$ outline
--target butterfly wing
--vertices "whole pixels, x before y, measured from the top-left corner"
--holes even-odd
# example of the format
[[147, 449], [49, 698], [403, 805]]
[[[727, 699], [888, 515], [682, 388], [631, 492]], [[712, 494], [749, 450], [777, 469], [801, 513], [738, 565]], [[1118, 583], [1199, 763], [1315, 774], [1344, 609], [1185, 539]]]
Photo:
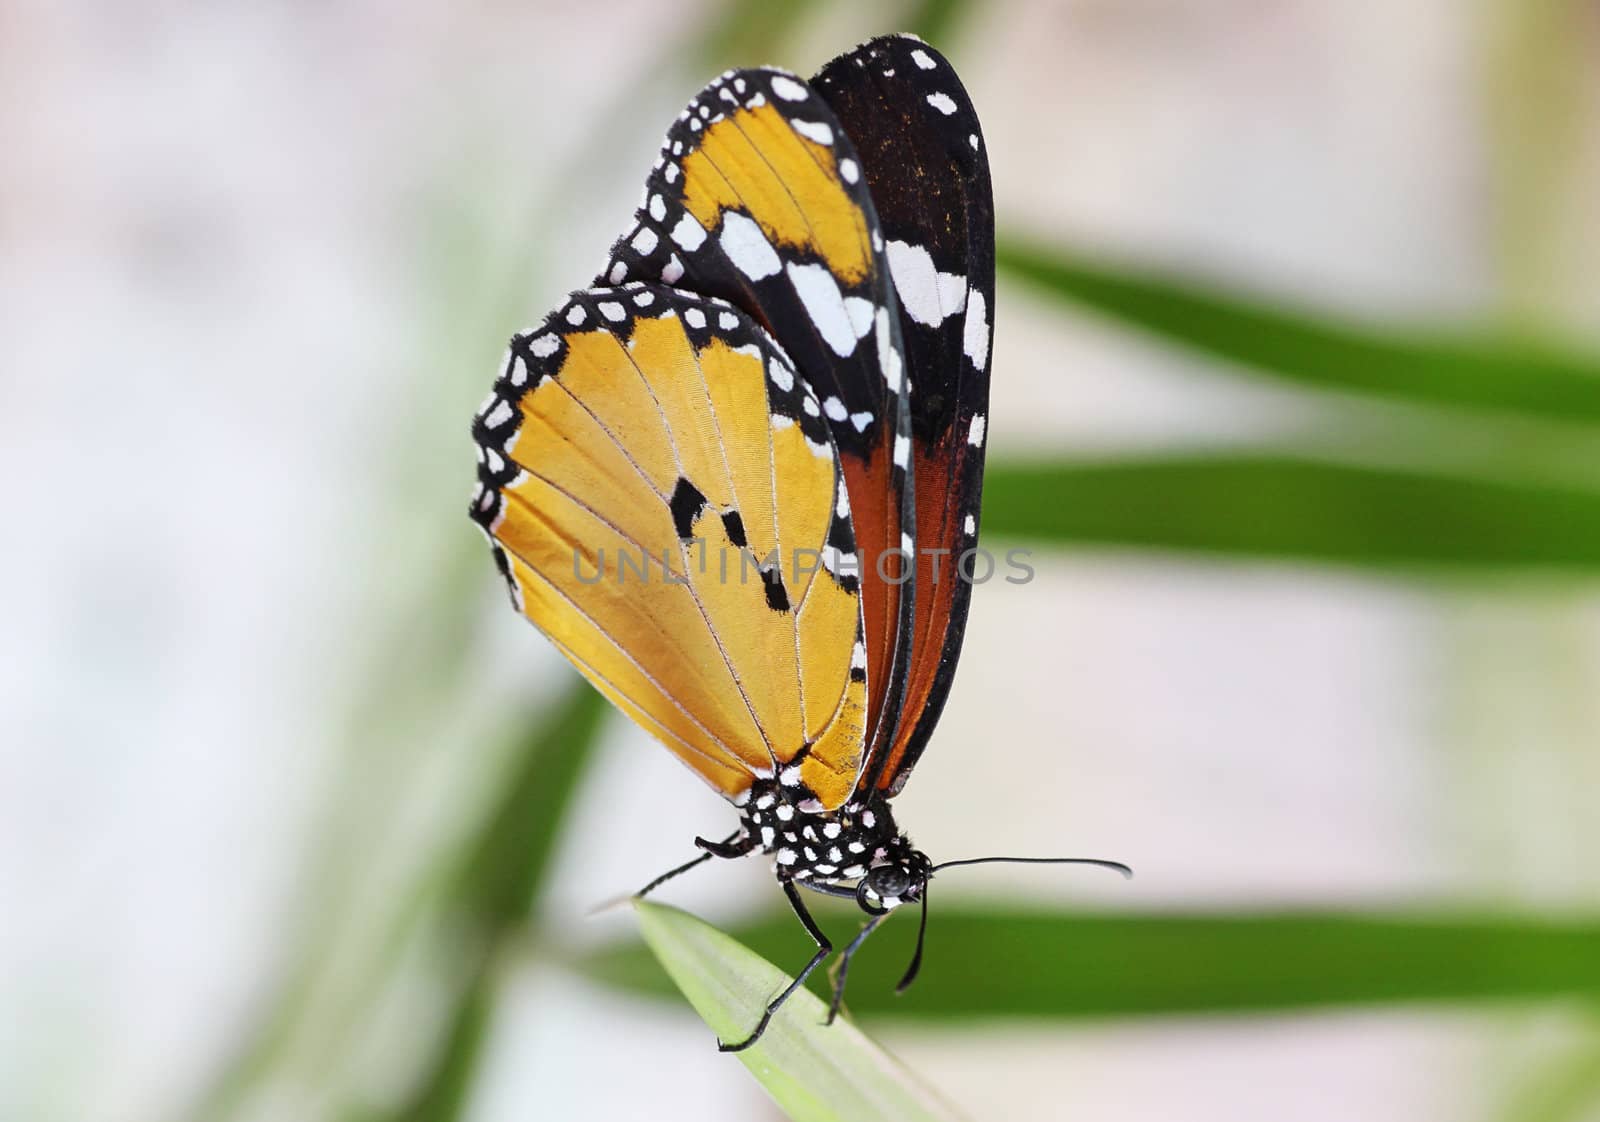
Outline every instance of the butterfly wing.
[[701, 91], [674, 123], [648, 180], [634, 226], [616, 244], [603, 281], [648, 280], [723, 298], [742, 308], [773, 334], [813, 390], [838, 454], [852, 508], [864, 620], [869, 691], [869, 743], [888, 745], [894, 740], [908, 666], [906, 659], [915, 613], [910, 569], [901, 552], [914, 550], [916, 513], [908, 469], [912, 418], [895, 297], [862, 163], [845, 129], [816, 91], [794, 75], [774, 69], [729, 70]]
[[980, 510], [994, 297], [993, 202], [985, 147], [976, 114], [953, 68], [936, 50], [912, 36], [888, 36], [870, 41], [828, 64], [811, 82], [854, 143], [878, 217], [901, 314], [900, 325], [911, 386], [912, 455], [918, 551], [914, 612], [902, 721], [891, 744], [877, 746], [862, 783], [898, 791], [926, 745], [945, 703], [959, 655], [970, 596], [970, 583], [955, 572], [963, 552], [975, 546]]
[[658, 285], [578, 292], [537, 330], [515, 337], [502, 374], [472, 426], [481, 464], [470, 514], [486, 532], [514, 602], [601, 691], [723, 794], [737, 801], [755, 778], [777, 774], [789, 785], [804, 784], [827, 809], [844, 803], [857, 784], [865, 739], [866, 695], [860, 586], [839, 561], [856, 548], [838, 455], [816, 399], [779, 346], [748, 316], [727, 304]]

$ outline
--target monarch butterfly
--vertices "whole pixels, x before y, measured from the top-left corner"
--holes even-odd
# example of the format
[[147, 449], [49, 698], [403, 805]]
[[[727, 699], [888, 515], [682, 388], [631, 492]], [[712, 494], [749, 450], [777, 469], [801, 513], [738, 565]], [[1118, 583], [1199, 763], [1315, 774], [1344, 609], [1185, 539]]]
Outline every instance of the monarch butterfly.
[[600, 691], [740, 809], [739, 828], [720, 842], [697, 838], [700, 855], [652, 881], [640, 894], [707, 860], [764, 852], [817, 950], [744, 1040], [718, 1046], [735, 1052], [757, 1041], [779, 1007], [833, 950], [797, 889], [854, 899], [869, 918], [840, 958], [828, 1020], [838, 1014], [850, 958], [875, 927], [902, 902], [923, 905], [916, 953], [899, 989], [911, 984], [921, 963], [928, 885], [936, 866], [899, 829], [890, 808], [932, 735], [950, 687], [964, 633], [983, 476], [994, 299], [993, 205], [985, 144], [970, 99], [949, 63], [921, 39], [901, 34], [875, 39], [832, 61], [808, 82], [779, 68], [727, 70], [680, 112], [648, 177], [640, 209], [592, 287], [576, 292], [539, 327], [513, 337], [501, 374], [472, 425], [480, 462], [470, 515], [485, 532], [513, 602]]

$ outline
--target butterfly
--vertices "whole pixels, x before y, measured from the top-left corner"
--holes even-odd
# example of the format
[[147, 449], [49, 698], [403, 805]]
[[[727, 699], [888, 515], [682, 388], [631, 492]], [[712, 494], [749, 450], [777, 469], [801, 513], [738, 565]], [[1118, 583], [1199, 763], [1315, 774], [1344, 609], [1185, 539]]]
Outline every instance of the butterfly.
[[616, 242], [603, 272], [530, 331], [514, 336], [499, 377], [472, 424], [480, 465], [470, 515], [485, 532], [514, 604], [599, 690], [739, 809], [738, 829], [645, 886], [640, 895], [709, 859], [768, 854], [789, 903], [817, 946], [812, 957], [731, 1052], [755, 1043], [783, 1003], [833, 951], [798, 889], [854, 899], [869, 918], [841, 955], [828, 1020], [839, 1012], [850, 956], [895, 907], [922, 904], [917, 950], [900, 989], [920, 967], [929, 882], [937, 866], [899, 830], [890, 806], [929, 743], [952, 683], [967, 617], [980, 516], [994, 310], [993, 204], [985, 142], [967, 92], [944, 56], [912, 35], [873, 39], [827, 64], [809, 82], [778, 68], [730, 69], [699, 92], [671, 125], [630, 229]]

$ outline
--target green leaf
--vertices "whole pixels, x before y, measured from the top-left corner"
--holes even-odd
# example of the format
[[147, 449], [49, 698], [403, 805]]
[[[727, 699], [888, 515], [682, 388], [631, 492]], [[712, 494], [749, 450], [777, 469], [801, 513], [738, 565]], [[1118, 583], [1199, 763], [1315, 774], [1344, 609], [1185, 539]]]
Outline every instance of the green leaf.
[[[1397, 1003], [1600, 998], [1600, 918], [1557, 920], [1497, 915], [1315, 912], [1118, 914], [1094, 912], [987, 909], [936, 903], [930, 918], [926, 959], [917, 983], [900, 998], [892, 991], [912, 952], [916, 923], [913, 915], [886, 924], [851, 964], [849, 1005], [860, 1014], [958, 1022], [979, 1018], [1058, 1018], [1259, 1012]], [[633, 992], [659, 994], [671, 991], [641, 945], [625, 944], [595, 952], [581, 964], [585, 972], [609, 985]], [[775, 914], [734, 928], [728, 938], [794, 960], [797, 926], [788, 914]], [[831, 907], [822, 919], [826, 929], [858, 921]]]
[[495, 961], [502, 948], [518, 936], [534, 906], [574, 793], [587, 766], [610, 704], [586, 682], [575, 677], [551, 707], [527, 720], [503, 795], [469, 847], [452, 883], [444, 913], [457, 938], [463, 967], [455, 980], [446, 1027], [411, 1097], [390, 1116], [395, 1122], [450, 1122], [461, 1117], [467, 1105], [497, 998]]
[[1507, 412], [1560, 421], [1600, 422], [1600, 357], [1524, 338], [1391, 329], [1342, 321], [1334, 317], [1224, 293], [1211, 286], [1091, 260], [1066, 251], [1036, 249], [1011, 239], [998, 246], [997, 262], [1002, 273], [1043, 292], [1095, 310], [1131, 326], [1216, 358], [1290, 381], [1325, 388], [1363, 392], [1442, 405]]
[[1085, 544], [1235, 556], [1316, 561], [1362, 566], [1447, 568], [1464, 571], [1539, 570], [1591, 574], [1600, 567], [1600, 492], [1417, 471], [1346, 465], [1271, 452], [1086, 462], [994, 463], [987, 470], [984, 501], [984, 532], [1042, 543]]
[[[782, 1007], [759, 1042], [736, 1055], [794, 1122], [916, 1122], [957, 1117], [919, 1079], [842, 1017], [829, 1027], [823, 1024], [827, 1007], [809, 991], [799, 991]], [[750, 1031], [764, 1005], [789, 982], [783, 971], [697, 918], [673, 908], [644, 901], [633, 902], [645, 941], [677, 986], [720, 1040], [740, 1040]]]
[[604, 719], [611, 709], [606, 700], [586, 682], [574, 676], [566, 691], [546, 710], [528, 715], [501, 799], [474, 839], [453, 885], [455, 908], [490, 934], [522, 922], [536, 899], [579, 781], [586, 769]]
[[449, 1122], [462, 1117], [468, 1107], [483, 1048], [494, 1014], [497, 996], [496, 977], [486, 961], [459, 990], [452, 1004], [449, 1022], [429, 1066], [408, 1103], [389, 1116], [398, 1122]]

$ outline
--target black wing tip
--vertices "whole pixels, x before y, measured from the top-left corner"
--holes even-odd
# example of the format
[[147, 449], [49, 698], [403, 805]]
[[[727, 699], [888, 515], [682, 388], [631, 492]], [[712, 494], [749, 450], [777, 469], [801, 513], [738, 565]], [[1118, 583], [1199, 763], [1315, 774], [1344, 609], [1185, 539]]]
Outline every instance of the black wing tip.
[[908, 55], [914, 50], [921, 50], [935, 63], [941, 63], [953, 72], [954, 67], [939, 49], [915, 33], [908, 31], [897, 31], [879, 35], [866, 40], [832, 58], [820, 68], [812, 80], [816, 80], [835, 67], [863, 56], [871, 57], [886, 50], [903, 51]]

